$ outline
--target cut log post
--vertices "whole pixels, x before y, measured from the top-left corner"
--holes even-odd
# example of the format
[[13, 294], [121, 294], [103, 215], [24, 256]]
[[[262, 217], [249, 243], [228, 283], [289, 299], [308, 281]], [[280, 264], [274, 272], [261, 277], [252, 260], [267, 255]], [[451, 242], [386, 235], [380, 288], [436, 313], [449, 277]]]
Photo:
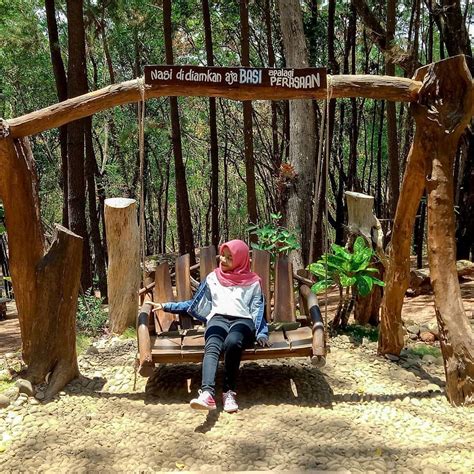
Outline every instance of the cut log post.
[[140, 266], [139, 253], [140, 245], [136, 203], [134, 199], [117, 198], [105, 199], [105, 220], [108, 254], [109, 258], [107, 279], [109, 308], [109, 323], [111, 332], [121, 334], [128, 327], [134, 325], [138, 308], [138, 292], [140, 285]]
[[[381, 262], [386, 263], [386, 259], [383, 244], [384, 236], [380, 222], [373, 213], [374, 196], [348, 191], [345, 193], [347, 202], [348, 214], [348, 233], [349, 231], [348, 243], [351, 247], [353, 242], [358, 235], [362, 235], [365, 239], [368, 245], [375, 250], [377, 256]], [[379, 312], [382, 299], [382, 287], [375, 285], [370, 295], [363, 297], [357, 295], [355, 300], [354, 317], [358, 324], [364, 325], [369, 323], [375, 326], [379, 324]], [[379, 273], [374, 275], [383, 281], [384, 268], [383, 264], [375, 263], [371, 266], [378, 268]]]
[[49, 383], [45, 395], [48, 400], [68, 383], [79, 375], [76, 352], [76, 320], [77, 302], [81, 271], [82, 251], [82, 238], [62, 226], [56, 225], [57, 234], [50, 249], [36, 267], [36, 286], [37, 290], [36, 309], [36, 316], [33, 320], [32, 329], [34, 336], [31, 341], [31, 359], [27, 372], [27, 377], [33, 384], [42, 383], [50, 372]]
[[457, 56], [423, 68], [425, 75], [418, 105], [413, 108], [423, 131], [423, 151], [430, 160], [428, 165], [426, 182], [428, 215], [428, 250], [430, 274], [434, 292], [435, 307], [439, 330], [439, 335], [446, 376], [446, 393], [451, 404], [455, 405], [474, 404], [474, 346], [473, 333], [463, 306], [456, 267], [456, 255], [453, 168], [457, 147], [461, 135], [471, 119], [474, 96], [472, 85], [472, 78], [463, 56]]
[[58, 225], [56, 238], [49, 252], [44, 256], [44, 236], [41, 224], [39, 198], [33, 157], [27, 139], [14, 142], [9, 137], [0, 139], [0, 199], [4, 202], [6, 224], [9, 237], [10, 265], [12, 279], [19, 316], [23, 348], [23, 360], [28, 365], [27, 376], [33, 383], [43, 382], [49, 372], [50, 377], [46, 395], [49, 398], [60, 390], [72, 379], [78, 375], [75, 342], [75, 320], [82, 253], [82, 239]]

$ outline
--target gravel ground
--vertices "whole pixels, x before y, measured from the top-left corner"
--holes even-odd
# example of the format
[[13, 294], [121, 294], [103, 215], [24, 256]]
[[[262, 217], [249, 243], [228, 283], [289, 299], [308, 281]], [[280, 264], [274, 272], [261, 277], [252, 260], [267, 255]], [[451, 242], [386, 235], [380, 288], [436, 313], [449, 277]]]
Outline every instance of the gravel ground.
[[[470, 408], [453, 408], [447, 403], [443, 391], [443, 366], [432, 359], [429, 364], [407, 355], [396, 363], [375, 356], [376, 344], [354, 345], [346, 335], [331, 339], [332, 347], [327, 366], [322, 371], [312, 367], [306, 358], [243, 363], [238, 396], [240, 411], [233, 415], [224, 413], [221, 408], [209, 414], [192, 411], [187, 405], [200, 383], [200, 364], [161, 365], [149, 380], [138, 377], [135, 391], [133, 363], [136, 349], [134, 341], [104, 340], [80, 358], [81, 377], [70, 384], [52, 402], [44, 403], [22, 394], [15, 403], [0, 411], [0, 464], [2, 472], [142, 472], [192, 470], [210, 471], [217, 470], [321, 470], [361, 472], [393, 472], [474, 471], [474, 410]], [[223, 376], [219, 371], [218, 384]]]

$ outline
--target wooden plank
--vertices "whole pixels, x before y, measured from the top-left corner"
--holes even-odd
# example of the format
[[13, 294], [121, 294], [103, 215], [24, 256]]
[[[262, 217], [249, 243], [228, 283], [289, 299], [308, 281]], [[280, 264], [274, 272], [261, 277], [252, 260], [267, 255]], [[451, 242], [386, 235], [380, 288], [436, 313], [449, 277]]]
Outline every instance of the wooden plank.
[[[166, 262], [157, 266], [155, 272], [155, 286], [153, 289], [153, 301], [161, 303], [170, 302], [175, 300], [173, 293], [168, 263]], [[156, 332], [158, 334], [163, 331], [168, 331], [173, 329], [177, 322], [177, 320], [174, 314], [168, 313], [161, 310], [153, 312]]]
[[[177, 258], [175, 264], [176, 285], [177, 297], [177, 301], [186, 301], [192, 299], [192, 293], [190, 281], [190, 256], [188, 253]], [[179, 315], [180, 324], [182, 329], [189, 329], [193, 327], [193, 320], [189, 315], [183, 314], [185, 315]]]
[[205, 247], [200, 247], [200, 276], [201, 282], [204, 281], [208, 274], [212, 272], [216, 267], [216, 248], [212, 245], [211, 246]]
[[166, 338], [157, 336], [151, 338], [152, 348], [151, 347], [152, 358], [154, 362], [159, 361], [174, 362], [178, 362], [182, 359], [181, 355], [182, 337], [174, 338]]
[[310, 327], [301, 327], [294, 330], [289, 331], [285, 330], [285, 336], [289, 343], [290, 347], [292, 351], [297, 349], [303, 347], [311, 349], [312, 347], [312, 342], [313, 338], [312, 331]]
[[184, 358], [184, 353], [198, 353], [203, 354], [204, 350], [205, 343], [205, 339], [203, 335], [194, 335], [192, 336], [184, 336], [182, 343], [182, 348], [183, 356]]
[[293, 274], [292, 265], [288, 257], [281, 255], [277, 257], [275, 265], [275, 282], [274, 307], [273, 320], [277, 322], [282, 321], [296, 321], [293, 282]]
[[252, 252], [252, 270], [259, 275], [262, 280], [262, 291], [266, 302], [265, 313], [266, 322], [270, 322], [271, 316], [271, 306], [270, 283], [270, 254], [268, 251], [253, 249]]

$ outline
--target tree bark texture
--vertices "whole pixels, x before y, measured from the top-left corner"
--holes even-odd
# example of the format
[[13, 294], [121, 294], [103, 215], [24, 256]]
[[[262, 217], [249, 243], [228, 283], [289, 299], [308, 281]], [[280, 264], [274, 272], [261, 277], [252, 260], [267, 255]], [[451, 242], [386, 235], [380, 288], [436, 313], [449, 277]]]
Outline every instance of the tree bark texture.
[[435, 307], [445, 368], [447, 397], [452, 405], [474, 404], [474, 343], [473, 334], [463, 307], [456, 266], [455, 220], [454, 212], [453, 165], [460, 137], [472, 117], [474, 100], [472, 85], [472, 78], [463, 56], [457, 56], [424, 68], [426, 75], [420, 95], [419, 105], [415, 106], [415, 114], [425, 135], [424, 144], [427, 156], [431, 158], [427, 166], [428, 248], [430, 275], [435, 297]]
[[[189, 199], [186, 180], [186, 174], [182, 154], [181, 136], [179, 114], [177, 97], [170, 97], [170, 108], [172, 131], [172, 141], [175, 163], [177, 211], [180, 242], [180, 254], [190, 253], [191, 265], [195, 263], [194, 239], [191, 219]], [[172, 34], [171, 13], [171, 0], [163, 0], [163, 18], [166, 60], [167, 64], [173, 64]]]
[[[311, 236], [311, 223], [312, 197], [310, 191], [313, 187], [315, 175], [316, 139], [315, 115], [313, 105], [310, 100], [300, 100], [298, 101], [290, 101], [290, 142], [289, 161], [295, 172], [294, 178], [290, 184], [289, 196], [285, 208], [285, 223], [288, 228], [300, 230], [300, 251], [294, 252], [292, 256], [293, 268], [304, 268], [308, 262]], [[308, 67], [308, 55], [303, 27], [301, 7], [298, 0], [278, 0], [281, 26], [287, 67]]]
[[[396, 103], [388, 101], [386, 105], [387, 121], [388, 167], [389, 165], [389, 188], [390, 218], [394, 217], [399, 196], [399, 164], [396, 111]], [[396, 0], [387, 0], [387, 43], [390, 44], [394, 41], [396, 22]], [[391, 57], [387, 57], [385, 71], [386, 75], [395, 76], [395, 65]]]
[[[55, 9], [55, 4], [54, 0], [45, 0], [45, 4], [47, 20], [50, 52], [58, 99], [60, 102], [68, 99], [67, 86], [67, 81], [65, 69], [61, 54]], [[61, 186], [63, 193], [63, 211], [62, 224], [67, 227], [69, 221], [68, 214], [68, 209], [67, 198], [68, 194], [67, 179], [67, 124], [59, 128], [59, 133], [61, 157]]]
[[80, 238], [64, 228], [58, 228], [58, 235], [51, 248], [45, 255], [45, 245], [43, 230], [41, 224], [38, 189], [33, 157], [27, 140], [13, 142], [11, 138], [0, 139], [0, 196], [5, 208], [5, 218], [9, 239], [10, 267], [20, 323], [23, 347], [23, 360], [28, 366], [28, 377], [35, 383], [42, 382], [48, 373], [52, 371], [46, 395], [49, 397], [61, 389], [78, 374], [75, 344], [75, 318], [79, 283], [82, 242]]
[[56, 229], [57, 234], [50, 249], [36, 266], [35, 277], [37, 299], [36, 300], [36, 314], [32, 321], [31, 358], [27, 372], [27, 378], [34, 384], [43, 382], [50, 373], [48, 387], [45, 394], [47, 400], [59, 391], [68, 383], [79, 375], [79, 371], [77, 363], [75, 332], [77, 303], [81, 271], [82, 247], [82, 238], [63, 227], [58, 225]]
[[[217, 123], [216, 98], [212, 97], [209, 100], [209, 116], [210, 138], [211, 179], [211, 244], [217, 247], [219, 243], [219, 221], [218, 217], [219, 213], [219, 171], [218, 148]], [[202, 5], [205, 35], [206, 50], [207, 62], [209, 66], [214, 66], [214, 60], [211, 23], [208, 0], [202, 0]]]
[[132, 326], [135, 322], [138, 306], [138, 292], [140, 284], [140, 240], [137, 219], [137, 208], [135, 200], [123, 198], [113, 198], [105, 200], [105, 215], [108, 255], [108, 272], [107, 276], [109, 309], [109, 326], [112, 333], [122, 334], [127, 327]]
[[379, 354], [400, 354], [404, 344], [404, 332], [402, 324], [401, 313], [404, 296], [409, 284], [410, 268], [410, 255], [411, 237], [416, 216], [416, 212], [425, 187], [425, 171], [426, 163], [429, 157], [425, 152], [425, 143], [426, 139], [422, 127], [417, 125], [414, 138], [408, 157], [392, 230], [392, 236], [388, 251], [388, 263], [385, 276], [386, 285], [382, 302], [378, 348]]
[[[247, 208], [249, 223], [257, 224], [257, 206], [255, 178], [255, 163], [253, 147], [253, 142], [252, 105], [251, 101], [243, 101], [243, 108], [244, 145], [245, 153], [246, 184], [247, 194]], [[249, 25], [248, 0], [240, 0], [241, 41], [241, 62], [243, 66], [250, 66], [249, 47]], [[252, 235], [250, 239], [256, 239], [256, 235]]]
[[[85, 209], [86, 198], [85, 194], [84, 151], [84, 134], [85, 120], [79, 120], [68, 125], [68, 206], [69, 228], [75, 233], [83, 237], [83, 243], [81, 284], [84, 291], [92, 286], [92, 277], [90, 257], [90, 248], [88, 236]], [[68, 64], [68, 97], [71, 98], [87, 93], [87, 83], [85, 59], [85, 37], [83, 15], [83, 0], [67, 0], [68, 42], [69, 59]]]

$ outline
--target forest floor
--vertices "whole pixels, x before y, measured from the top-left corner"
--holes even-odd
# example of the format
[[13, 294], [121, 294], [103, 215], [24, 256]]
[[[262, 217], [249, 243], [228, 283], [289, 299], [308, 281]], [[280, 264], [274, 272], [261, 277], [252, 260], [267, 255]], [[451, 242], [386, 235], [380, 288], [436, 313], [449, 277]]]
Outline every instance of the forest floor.
[[[363, 342], [348, 335], [341, 335], [331, 339], [331, 350], [326, 367], [320, 370], [312, 367], [306, 358], [271, 361], [247, 362], [242, 365], [238, 397], [241, 411], [231, 415], [222, 411], [219, 401], [217, 411], [206, 414], [192, 411], [188, 405], [200, 384], [200, 364], [161, 365], [150, 379], [138, 378], [134, 389], [135, 341], [116, 338], [99, 340], [79, 357], [81, 376], [70, 384], [51, 402], [40, 402], [43, 395], [40, 386], [35, 398], [20, 394], [16, 402], [0, 411], [0, 463], [3, 472], [141, 472], [195, 470], [324, 470], [425, 472], [442, 471], [474, 472], [474, 409], [451, 407], [444, 396], [444, 369], [437, 350], [420, 342], [410, 341], [400, 360], [392, 362], [376, 355], [376, 343], [365, 337]], [[405, 299], [403, 315], [406, 324], [428, 324], [435, 321], [431, 294]], [[14, 314], [10, 312], [8, 321], [0, 323], [0, 346], [3, 350], [7, 335], [10, 350], [17, 350], [12, 322]], [[469, 317], [474, 310], [474, 281], [462, 284], [463, 298]], [[11, 366], [15, 360], [12, 353], [0, 355], [0, 365]], [[223, 375], [219, 372], [218, 385]]]

